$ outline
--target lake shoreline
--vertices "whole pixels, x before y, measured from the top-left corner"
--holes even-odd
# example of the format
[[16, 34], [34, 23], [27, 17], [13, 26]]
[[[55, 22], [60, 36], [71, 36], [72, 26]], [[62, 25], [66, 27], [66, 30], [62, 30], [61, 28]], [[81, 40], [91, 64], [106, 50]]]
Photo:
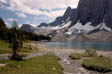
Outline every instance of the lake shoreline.
[[103, 42], [81, 42], [77, 41], [79, 42], [69, 41], [65, 42], [67, 41], [63, 42], [49, 42], [45, 41], [47, 42], [39, 42], [40, 44], [44, 44], [48, 46], [49, 48], [53, 48], [66, 49], [81, 49], [79, 50], [86, 49], [94, 49], [100, 51], [100, 50], [103, 51], [112, 51], [112, 42], [105, 42], [107, 43]]
[[[61, 52], [69, 54], [72, 53], [82, 53], [86, 50], [84, 49], [75, 49], [61, 48], [57, 48], [53, 47], [55, 48], [51, 47], [47, 46], [49, 45], [38, 43], [37, 42], [35, 46], [39, 48], [40, 50], [38, 51], [45, 52], [52, 52], [56, 53]], [[96, 50], [99, 55], [109, 56], [112, 57], [112, 51], [106, 50]]]

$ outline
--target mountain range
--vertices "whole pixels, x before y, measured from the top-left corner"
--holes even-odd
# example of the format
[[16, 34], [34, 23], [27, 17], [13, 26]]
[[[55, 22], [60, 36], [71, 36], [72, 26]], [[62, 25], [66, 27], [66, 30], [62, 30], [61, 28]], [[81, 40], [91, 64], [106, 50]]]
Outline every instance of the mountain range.
[[[112, 0], [80, 0], [77, 8], [73, 9], [70, 7], [68, 7], [63, 16], [60, 16], [56, 18], [53, 22], [46, 24], [48, 23], [41, 23], [36, 30], [34, 30], [35, 33], [47, 35], [52, 37], [52, 40], [57, 41], [58, 39], [58, 41], [62, 40], [60, 41], [71, 40], [82, 40], [80, 41], [87, 40], [93, 40], [98, 41], [96, 40], [100, 41], [102, 40], [104, 41], [108, 40], [112, 40], [112, 13], [111, 15], [112, 11]], [[102, 36], [106, 37], [103, 39], [101, 39]]]

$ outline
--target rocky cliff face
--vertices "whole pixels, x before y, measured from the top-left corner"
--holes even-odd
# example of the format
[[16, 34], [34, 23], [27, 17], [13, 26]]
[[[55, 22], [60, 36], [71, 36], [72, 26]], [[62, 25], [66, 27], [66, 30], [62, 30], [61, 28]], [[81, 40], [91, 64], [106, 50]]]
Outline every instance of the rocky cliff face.
[[[98, 40], [110, 40], [107, 38], [111, 38], [112, 30], [112, 0], [80, 0], [77, 8], [76, 9], [72, 9], [69, 7], [68, 7], [63, 16], [57, 17], [55, 21], [51, 23], [47, 24], [50, 26], [53, 26], [52, 31], [56, 30], [56, 32], [53, 37], [54, 40], [58, 39], [58, 40], [62, 38], [61, 34], [62, 36], [68, 38], [65, 40], [89, 40], [93, 39], [94, 41], [95, 36], [96, 36]], [[101, 36], [104, 36], [105, 38], [106, 39], [101, 39]], [[93, 36], [93, 33], [94, 35], [95, 33], [94, 38], [89, 38]], [[60, 35], [60, 32], [63, 32], [63, 34], [61, 33]], [[84, 36], [85, 34], [88, 36]], [[105, 35], [102, 34], [106, 34], [106, 38]], [[50, 30], [52, 29], [50, 28], [49, 28]], [[109, 32], [107, 33], [104, 32]], [[84, 35], [82, 35], [83, 33]]]
[[78, 10], [78, 20], [80, 20], [80, 21], [83, 25], [87, 23], [88, 22], [92, 22], [91, 26], [92, 24], [92, 26], [96, 26], [101, 23], [104, 22], [106, 25], [107, 26], [111, 28], [112, 28], [112, 14], [111, 16], [112, 10], [112, 1], [110, 0], [80, 0], [79, 3], [77, 10]]

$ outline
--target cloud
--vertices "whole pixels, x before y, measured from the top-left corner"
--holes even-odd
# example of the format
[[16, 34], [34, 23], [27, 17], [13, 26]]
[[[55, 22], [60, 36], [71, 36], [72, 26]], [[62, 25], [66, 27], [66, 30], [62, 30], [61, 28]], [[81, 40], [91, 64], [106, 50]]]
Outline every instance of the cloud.
[[[63, 15], [67, 7], [69, 6], [73, 8], [76, 8], [78, 4], [78, 1], [80, 0], [0, 0], [0, 3], [3, 3], [8, 6], [4, 7], [4, 5], [1, 5], [1, 7], [7, 10], [9, 10], [15, 12], [16, 15], [22, 18], [26, 18], [27, 19], [29, 15], [32, 15], [36, 17], [41, 18], [41, 21], [42, 19], [44, 20], [48, 19], [50, 22], [50, 20], [54, 20], [56, 17], [61, 16]], [[7, 20], [11, 21], [15, 18], [10, 18]], [[38, 16], [42, 16], [41, 15], [45, 17], [42, 17], [42, 18]], [[34, 18], [31, 19], [34, 20]], [[40, 22], [40, 20], [37, 21]], [[18, 20], [20, 20], [19, 18]]]
[[17, 23], [18, 20], [14, 18], [9, 18], [8, 21], [11, 22], [16, 21]]
[[[37, 16], [40, 15], [45, 15], [49, 17], [54, 18], [63, 14], [65, 10], [68, 6], [70, 6], [74, 8], [76, 8], [78, 3], [78, 0], [9, 0], [9, 2], [10, 6], [6, 8], [13, 11], [19, 11], [19, 12], [28, 14], [37, 15]], [[62, 10], [52, 11], [52, 9], [56, 9], [57, 8], [63, 9]], [[44, 11], [42, 11], [40, 9], [47, 10], [50, 12]]]
[[48, 12], [44, 12], [44, 14], [50, 18], [54, 19], [58, 16], [60, 16], [64, 14], [65, 10], [58, 10], [54, 11], [50, 11], [48, 14]]
[[[32, 9], [32, 7], [24, 4], [23, 0], [10, 0], [9, 2], [10, 6], [6, 8], [13, 11], [18, 11], [22, 13], [25, 13], [35, 15], [41, 15], [42, 13], [42, 12], [36, 9]], [[26, 2], [30, 2], [28, 1], [26, 0]]]
[[27, 0], [22, 0], [24, 4], [25, 4], [32, 7], [33, 8], [41, 8], [50, 10], [54, 8], [68, 8], [66, 7], [70, 6], [74, 8], [76, 8], [78, 3], [78, 0], [31, 0], [25, 1]]
[[21, 13], [16, 13], [19, 17], [26, 18], [28, 17], [25, 15], [26, 14]]
[[0, 0], [0, 3], [5, 3], [5, 4], [9, 1], [7, 0]]

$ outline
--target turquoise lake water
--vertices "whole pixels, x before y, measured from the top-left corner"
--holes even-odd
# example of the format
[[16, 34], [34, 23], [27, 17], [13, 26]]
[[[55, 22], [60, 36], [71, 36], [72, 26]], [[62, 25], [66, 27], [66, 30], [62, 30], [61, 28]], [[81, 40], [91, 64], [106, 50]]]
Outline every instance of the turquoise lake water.
[[69, 41], [65, 42], [41, 42], [41, 44], [45, 44], [49, 46], [47, 47], [53, 48], [51, 47], [56, 48], [64, 48], [69, 49], [67, 48], [74, 49], [83, 49], [87, 48], [99, 50], [107, 50], [112, 51], [112, 42], [76, 42]]

